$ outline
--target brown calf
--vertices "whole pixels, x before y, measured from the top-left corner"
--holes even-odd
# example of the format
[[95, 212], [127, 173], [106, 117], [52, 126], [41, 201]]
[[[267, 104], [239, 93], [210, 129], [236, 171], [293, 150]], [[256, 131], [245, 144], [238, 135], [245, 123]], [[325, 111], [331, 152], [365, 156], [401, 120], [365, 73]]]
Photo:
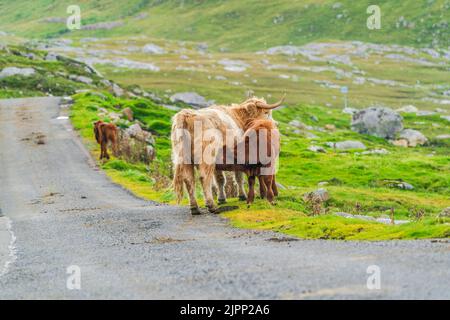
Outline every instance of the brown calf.
[[109, 141], [111, 144], [113, 149], [113, 153], [116, 154], [118, 145], [118, 129], [115, 125], [110, 123], [106, 123], [100, 120], [94, 123], [94, 132], [96, 140], [101, 146], [100, 160], [104, 158], [111, 159], [108, 153], [107, 148]]
[[[241, 145], [235, 145], [233, 150], [228, 150], [228, 154], [234, 154], [232, 159], [227, 158], [227, 150], [228, 146], [223, 147], [223, 160], [221, 164], [216, 163], [216, 169], [224, 171], [238, 171], [246, 173], [248, 177], [249, 190], [247, 200], [248, 205], [253, 203], [255, 194], [254, 189], [256, 177], [258, 177], [261, 197], [266, 198], [272, 205], [274, 202], [274, 196], [278, 196], [278, 190], [276, 186], [275, 175], [275, 161], [279, 154], [280, 146], [279, 133], [274, 121], [270, 120], [255, 119], [248, 122], [246, 126], [246, 131]], [[245, 149], [244, 164], [239, 164], [238, 160], [239, 158], [238, 152]], [[263, 164], [261, 157], [260, 148], [264, 147], [263, 143], [265, 143], [266, 158]], [[256, 146], [252, 150], [251, 143]]]

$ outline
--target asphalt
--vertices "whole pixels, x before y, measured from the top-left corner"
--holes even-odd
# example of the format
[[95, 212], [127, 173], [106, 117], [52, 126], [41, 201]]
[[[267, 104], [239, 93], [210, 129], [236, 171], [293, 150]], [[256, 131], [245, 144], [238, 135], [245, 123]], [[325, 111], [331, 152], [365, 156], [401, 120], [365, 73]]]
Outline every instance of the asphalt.
[[[140, 199], [110, 181], [97, 167], [66, 119], [57, 117], [67, 114], [67, 110], [59, 106], [60, 98], [0, 99], [0, 299], [299, 299], [450, 299], [450, 244], [446, 242], [419, 241], [353, 242], [297, 240], [269, 232], [234, 229], [220, 216], [208, 214], [192, 217], [187, 208], [161, 205]], [[380, 289], [368, 289], [367, 282], [371, 265], [380, 270]], [[66, 283], [74, 277], [66, 271], [74, 266], [80, 270], [80, 289], [70, 290]]]

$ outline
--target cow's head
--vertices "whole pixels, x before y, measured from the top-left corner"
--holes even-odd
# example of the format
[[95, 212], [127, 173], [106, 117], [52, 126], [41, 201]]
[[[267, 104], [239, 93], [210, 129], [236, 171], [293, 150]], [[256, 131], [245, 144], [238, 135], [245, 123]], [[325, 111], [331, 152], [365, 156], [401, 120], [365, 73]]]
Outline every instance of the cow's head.
[[268, 104], [264, 98], [260, 98], [254, 97], [247, 100], [240, 104], [245, 114], [243, 115], [244, 121], [251, 119], [271, 119], [272, 114], [272, 110], [280, 106], [284, 101], [286, 95], [284, 95], [282, 99], [278, 102], [273, 104]]
[[96, 140], [99, 144], [100, 142], [101, 144], [100, 133], [99, 127], [101, 123], [104, 123], [100, 120], [98, 121], [93, 123], [94, 128], [94, 132]]

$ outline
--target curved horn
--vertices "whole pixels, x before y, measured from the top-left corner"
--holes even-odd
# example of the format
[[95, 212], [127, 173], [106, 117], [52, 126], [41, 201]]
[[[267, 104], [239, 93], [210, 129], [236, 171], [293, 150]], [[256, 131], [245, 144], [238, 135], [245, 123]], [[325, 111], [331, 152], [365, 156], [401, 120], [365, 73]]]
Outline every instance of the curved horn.
[[272, 104], [264, 104], [262, 105], [260, 104], [256, 105], [260, 108], [265, 109], [273, 109], [278, 107], [284, 102], [286, 95], [286, 93], [285, 93], [280, 101], [276, 103]]

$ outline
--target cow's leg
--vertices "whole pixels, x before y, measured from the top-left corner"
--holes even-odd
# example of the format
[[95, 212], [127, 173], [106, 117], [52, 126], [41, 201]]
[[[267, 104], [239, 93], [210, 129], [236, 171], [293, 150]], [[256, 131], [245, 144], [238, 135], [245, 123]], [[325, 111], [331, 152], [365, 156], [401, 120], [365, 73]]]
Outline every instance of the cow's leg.
[[243, 172], [237, 171], [235, 173], [235, 177], [238, 187], [239, 200], [244, 201], [247, 199], [244, 187], [244, 177]]
[[190, 210], [192, 215], [197, 215], [201, 214], [201, 213], [198, 206], [195, 195], [195, 181], [194, 166], [190, 165], [186, 165], [184, 168], [184, 172], [183, 179], [187, 191], [189, 196], [190, 206]]
[[249, 176], [248, 178], [249, 190], [248, 194], [247, 201], [248, 206], [254, 202], [254, 198], [255, 192], [254, 193], [255, 181], [256, 180], [255, 176]]
[[200, 174], [200, 178], [202, 185], [203, 191], [206, 207], [207, 207], [209, 212], [214, 213], [215, 213], [217, 209], [214, 203], [214, 201], [212, 191], [212, 186], [215, 168], [215, 165], [209, 165], [205, 163], [201, 164], [200, 164], [199, 168]]
[[272, 190], [274, 194], [274, 196], [278, 196], [279, 195], [278, 188], [276, 184], [276, 177], [277, 176], [273, 175], [272, 186]]
[[109, 161], [110, 157], [108, 153], [108, 141], [105, 141], [104, 146], [104, 151], [105, 149], [104, 154], [105, 156]]
[[225, 204], [226, 202], [226, 197], [225, 188], [226, 180], [225, 173], [222, 171], [218, 171], [218, 169], [215, 173], [215, 177], [219, 191], [218, 189], [218, 204]]
[[259, 183], [260, 195], [261, 199], [264, 199], [266, 196], [266, 191], [267, 193], [265, 183], [263, 177], [264, 176], [259, 175], [258, 178]]
[[103, 142], [101, 142], [101, 147], [100, 160], [102, 160], [105, 156], [105, 151], [104, 153], [105, 146]]
[[272, 187], [273, 179], [273, 175], [266, 175], [268, 176], [264, 176], [265, 184], [267, 189], [267, 193], [266, 195], [269, 202], [269, 203], [274, 204], [274, 195]]

